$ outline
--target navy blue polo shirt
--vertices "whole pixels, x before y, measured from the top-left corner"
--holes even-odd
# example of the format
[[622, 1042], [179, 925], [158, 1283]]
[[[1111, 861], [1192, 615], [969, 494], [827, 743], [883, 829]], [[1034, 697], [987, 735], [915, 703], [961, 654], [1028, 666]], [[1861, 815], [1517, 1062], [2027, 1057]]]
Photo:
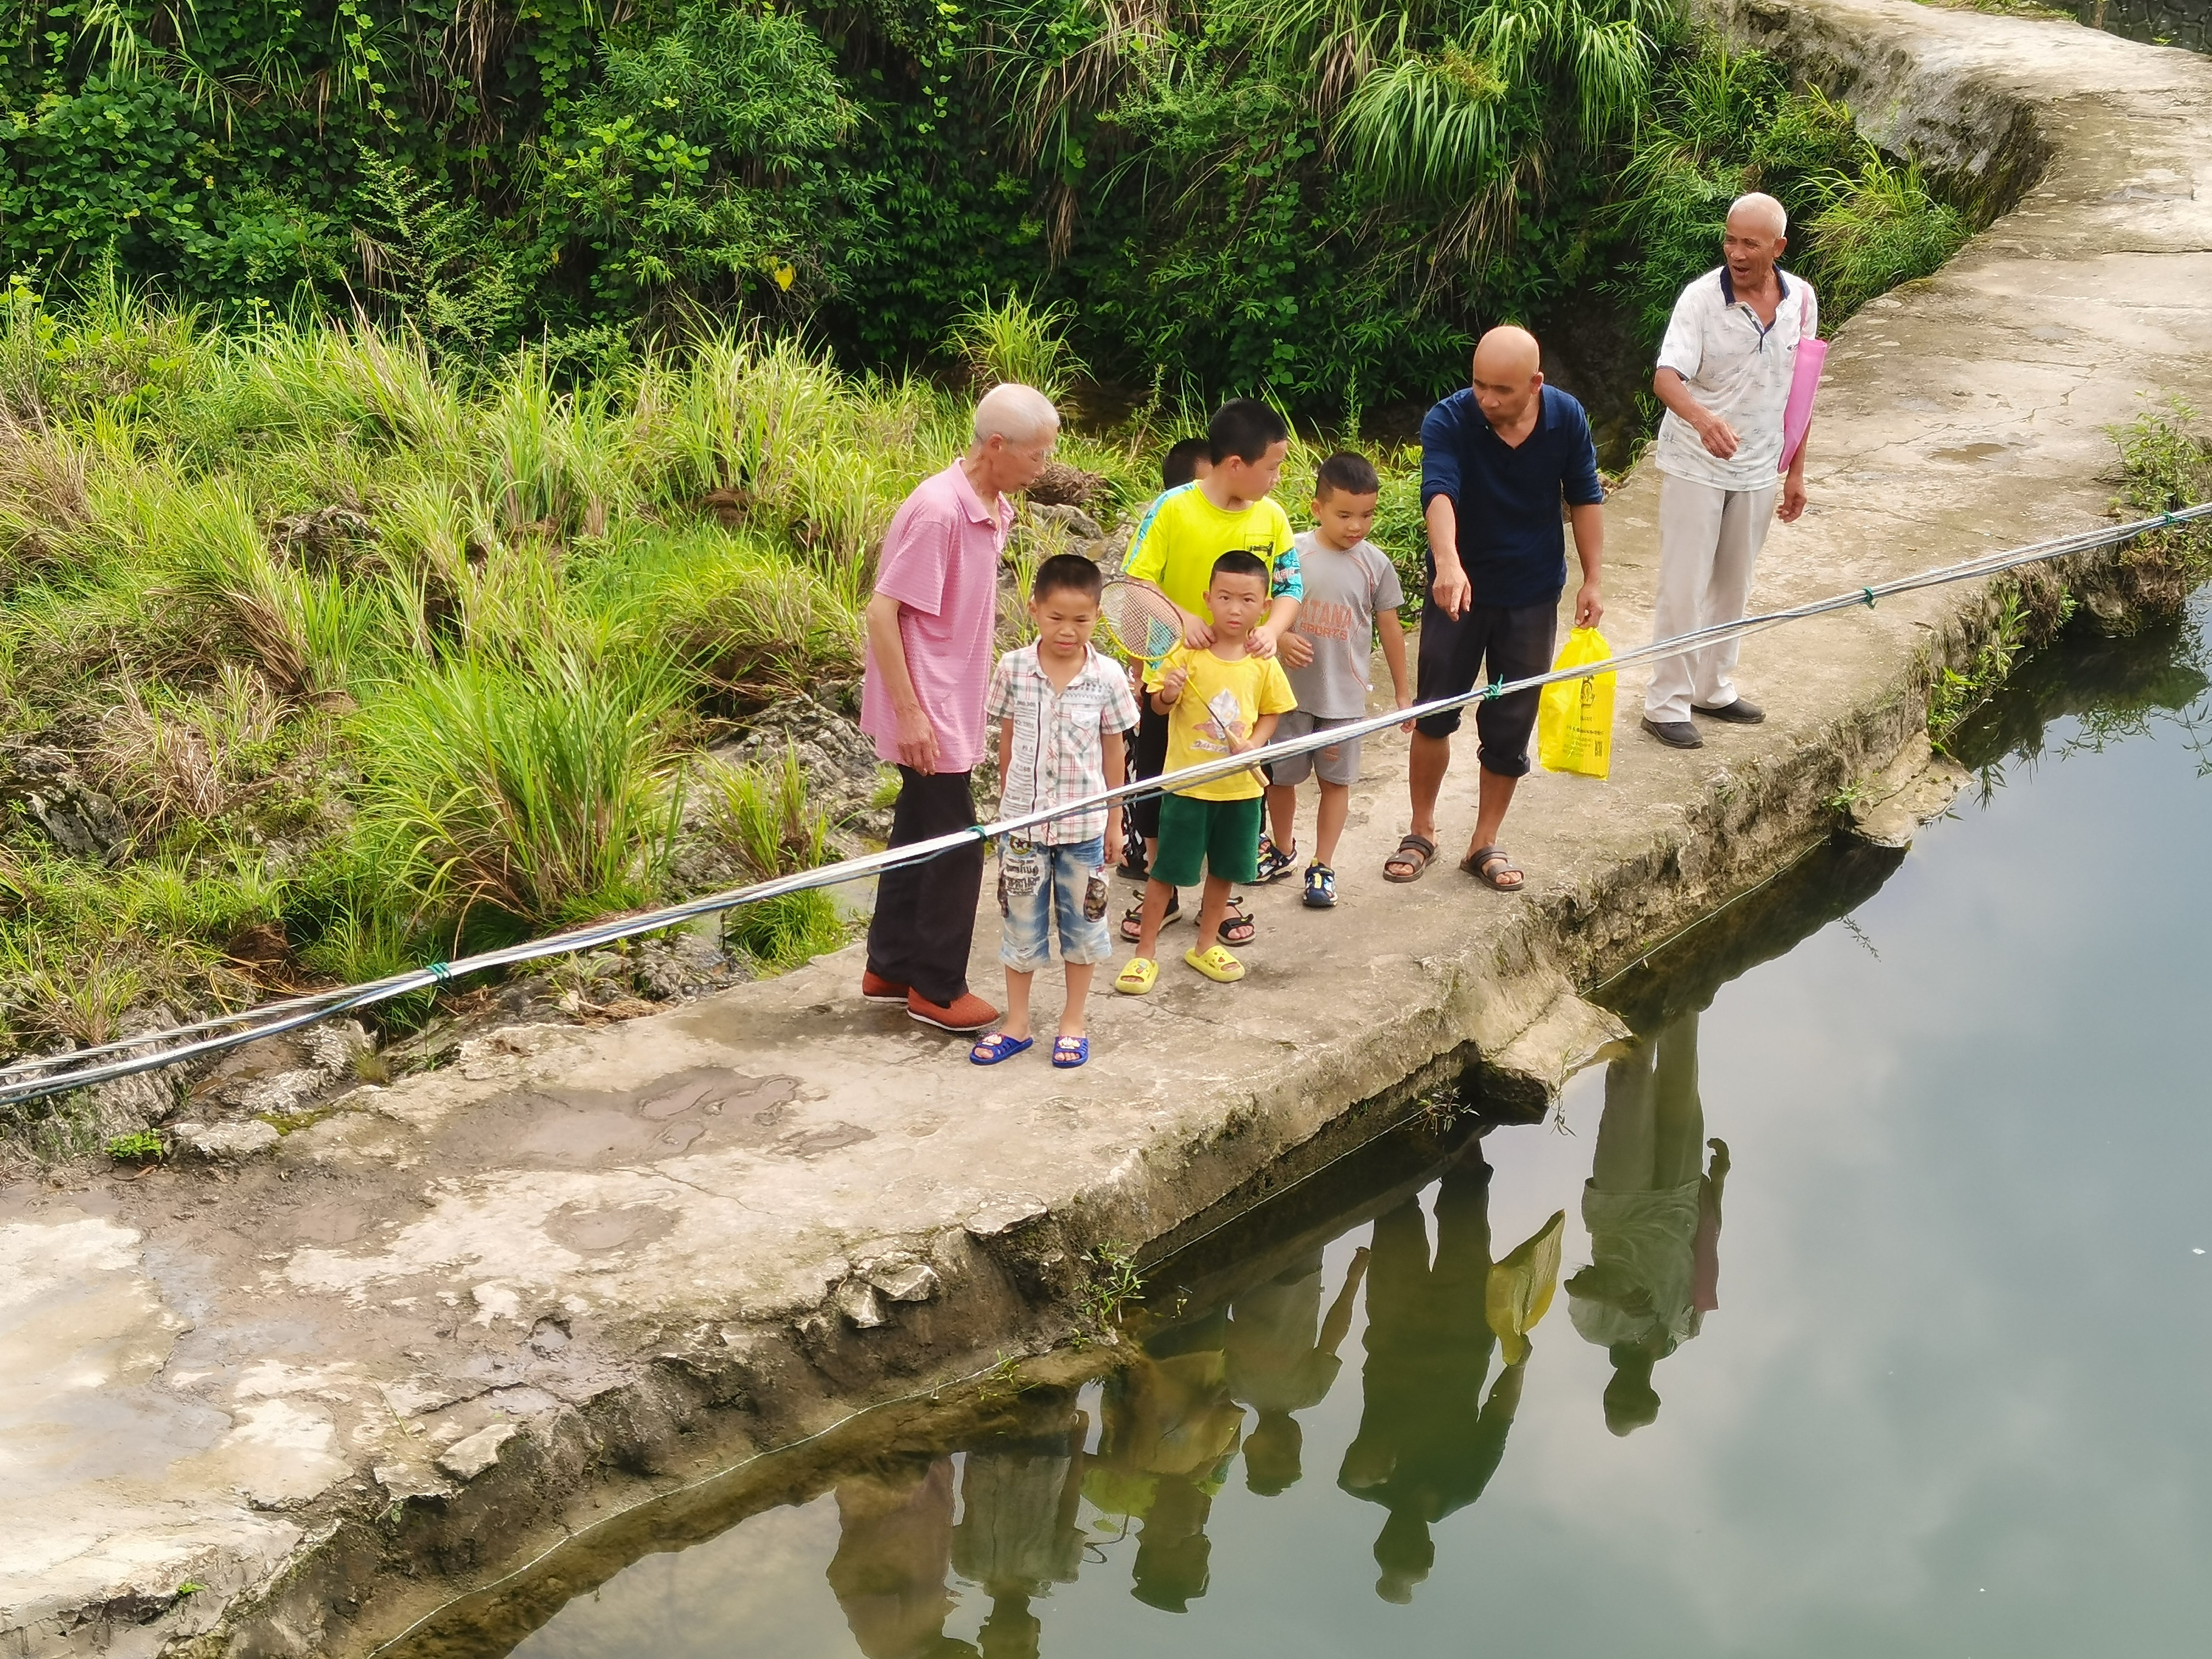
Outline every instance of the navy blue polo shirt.
[[1567, 578], [1562, 507], [1598, 504], [1603, 498], [1592, 437], [1584, 409], [1574, 397], [1548, 385], [1540, 389], [1541, 409], [1536, 425], [1518, 447], [1507, 446], [1492, 430], [1469, 388], [1456, 392], [1431, 407], [1421, 427], [1423, 509], [1438, 495], [1452, 499], [1456, 510], [1458, 551], [1477, 605], [1513, 607], [1556, 604]]

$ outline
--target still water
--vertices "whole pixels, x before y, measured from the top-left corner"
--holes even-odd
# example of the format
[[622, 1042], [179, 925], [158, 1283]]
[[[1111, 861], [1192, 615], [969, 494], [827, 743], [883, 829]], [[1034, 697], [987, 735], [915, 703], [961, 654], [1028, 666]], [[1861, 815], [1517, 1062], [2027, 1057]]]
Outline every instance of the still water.
[[[2212, 1113], [2199, 1044], [2212, 1002], [2212, 802], [2201, 610], [2185, 628], [2116, 645], [2075, 640], [2045, 654], [1961, 742], [1984, 781], [1905, 858], [1834, 849], [1821, 853], [1611, 988], [1638, 1041], [1573, 1082], [1549, 1124], [1458, 1124], [1394, 1136], [1153, 1275], [1157, 1321], [1139, 1364], [1100, 1386], [1028, 1399], [1012, 1434], [856, 1462], [686, 1548], [672, 1538], [536, 1624], [449, 1646], [530, 1659], [1251, 1655], [2035, 1656], [2204, 1654], [2212, 1628]], [[1558, 1294], [1523, 1339], [1514, 1334], [1556, 1243]]]

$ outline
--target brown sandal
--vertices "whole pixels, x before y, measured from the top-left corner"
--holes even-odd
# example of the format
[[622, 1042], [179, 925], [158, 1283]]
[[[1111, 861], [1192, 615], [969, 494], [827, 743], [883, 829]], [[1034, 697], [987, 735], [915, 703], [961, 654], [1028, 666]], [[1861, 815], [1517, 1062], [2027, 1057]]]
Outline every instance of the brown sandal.
[[1383, 869], [1385, 880], [1404, 884], [1419, 879], [1437, 854], [1434, 842], [1425, 837], [1409, 833], [1402, 838], [1396, 851], [1387, 859]]
[[[1525, 886], [1525, 873], [1512, 864], [1507, 854], [1498, 847], [1492, 846], [1476, 849], [1461, 862], [1461, 869], [1492, 890], [1503, 893], [1517, 893]], [[1509, 884], [1499, 878], [1509, 874], [1520, 878]]]

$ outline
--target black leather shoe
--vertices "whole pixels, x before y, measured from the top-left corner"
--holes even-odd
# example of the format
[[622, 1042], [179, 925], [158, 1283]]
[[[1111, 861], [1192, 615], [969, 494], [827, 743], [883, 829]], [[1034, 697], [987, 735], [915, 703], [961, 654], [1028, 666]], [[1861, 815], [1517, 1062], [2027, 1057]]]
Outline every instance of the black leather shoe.
[[1743, 699], [1739, 698], [1728, 704], [1717, 707], [1693, 705], [1694, 713], [1724, 722], [1750, 725], [1762, 723], [1765, 717], [1762, 708]]
[[1642, 721], [1643, 728], [1665, 744], [1676, 749], [1693, 750], [1703, 747], [1703, 739], [1689, 721], [1657, 721], [1647, 716]]

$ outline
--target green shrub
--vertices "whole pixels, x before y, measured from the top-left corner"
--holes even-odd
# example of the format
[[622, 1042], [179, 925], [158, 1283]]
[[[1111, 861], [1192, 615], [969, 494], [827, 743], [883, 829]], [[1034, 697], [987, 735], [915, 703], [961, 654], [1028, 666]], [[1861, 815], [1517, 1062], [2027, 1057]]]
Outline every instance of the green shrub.
[[368, 831], [403, 848], [407, 884], [425, 902], [464, 911], [483, 904], [531, 924], [550, 925], [646, 902], [658, 892], [674, 823], [662, 727], [678, 692], [677, 677], [664, 659], [646, 652], [594, 661], [565, 642], [550, 641], [507, 659], [464, 654], [396, 685], [362, 713], [358, 736], [367, 763], [362, 813]]
[[118, 1162], [149, 1163], [161, 1161], [167, 1157], [167, 1143], [159, 1131], [149, 1129], [113, 1136], [106, 1141], [105, 1150], [110, 1158]]
[[1820, 295], [1824, 316], [1841, 319], [1873, 298], [1900, 283], [1934, 273], [1966, 240], [1970, 230], [1960, 215], [1929, 195], [1917, 166], [1891, 166], [1869, 147], [1855, 173], [1832, 172], [1815, 182], [1821, 201], [1809, 224], [1809, 238], [1815, 255], [1808, 265]]
[[1013, 294], [994, 301], [987, 294], [966, 307], [955, 320], [947, 337], [953, 354], [966, 365], [972, 385], [980, 391], [1001, 383], [1028, 384], [1057, 401], [1084, 368], [1066, 337], [1075, 313], [1072, 306], [1036, 304]]
[[[750, 881], [763, 881], [816, 867], [827, 858], [828, 822], [809, 800], [806, 780], [795, 750], [787, 748], [779, 763], [767, 767], [717, 765], [706, 775], [709, 821], [717, 837], [732, 853]], [[726, 923], [726, 939], [771, 969], [784, 970], [843, 944], [845, 930], [827, 890], [805, 890], [753, 902], [732, 911]]]

